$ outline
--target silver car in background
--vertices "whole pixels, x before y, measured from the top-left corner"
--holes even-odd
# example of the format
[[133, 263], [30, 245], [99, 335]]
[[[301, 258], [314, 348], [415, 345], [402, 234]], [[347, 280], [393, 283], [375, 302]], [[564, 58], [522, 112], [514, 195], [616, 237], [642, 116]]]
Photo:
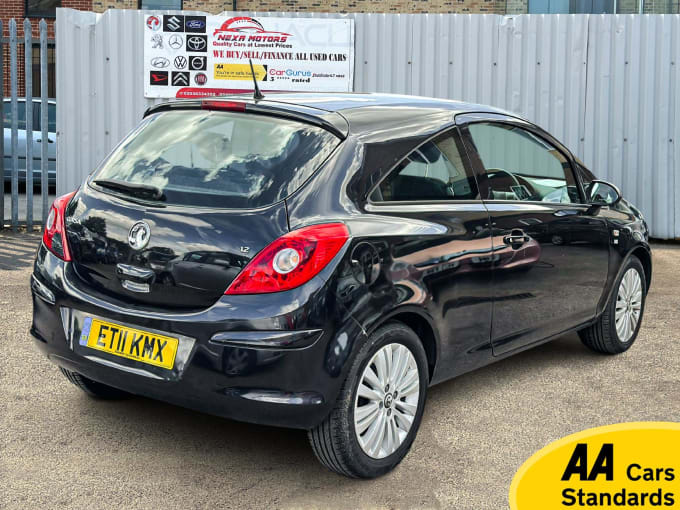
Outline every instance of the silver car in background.
[[[17, 148], [18, 164], [18, 179], [20, 184], [26, 184], [26, 145], [27, 141], [26, 124], [26, 103], [25, 98], [18, 98], [17, 124], [18, 128]], [[41, 146], [42, 142], [41, 121], [41, 103], [40, 99], [33, 99], [33, 131], [32, 135], [33, 151], [33, 161], [32, 166], [34, 187], [40, 187], [41, 181]], [[48, 187], [53, 189], [56, 185], [56, 101], [52, 98], [48, 103]], [[4, 152], [4, 182], [7, 187], [11, 181], [12, 165], [11, 128], [11, 102], [10, 98], [5, 98], [3, 104]]]

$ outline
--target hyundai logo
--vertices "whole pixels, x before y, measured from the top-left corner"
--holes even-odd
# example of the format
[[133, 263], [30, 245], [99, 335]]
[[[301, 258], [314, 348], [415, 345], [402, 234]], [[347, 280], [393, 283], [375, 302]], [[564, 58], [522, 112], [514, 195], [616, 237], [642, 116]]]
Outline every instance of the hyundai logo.
[[162, 69], [168, 67], [170, 63], [168, 59], [163, 57], [154, 57], [150, 62], [150, 63], [152, 67]]

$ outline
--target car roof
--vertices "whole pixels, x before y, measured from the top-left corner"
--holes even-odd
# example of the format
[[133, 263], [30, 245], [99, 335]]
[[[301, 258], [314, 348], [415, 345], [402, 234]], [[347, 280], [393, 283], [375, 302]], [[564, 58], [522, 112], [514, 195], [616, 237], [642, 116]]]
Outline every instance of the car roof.
[[414, 108], [444, 110], [458, 113], [471, 112], [483, 112], [506, 113], [490, 106], [453, 100], [418, 96], [382, 93], [332, 93], [306, 92], [284, 93], [267, 93], [265, 100], [300, 105], [323, 110], [343, 113], [349, 110], [382, 107], [409, 107]]
[[[452, 100], [426, 97], [380, 93], [332, 93], [310, 92], [267, 92], [263, 100], [255, 101], [251, 93], [203, 98], [212, 101], [237, 101], [301, 112], [331, 121], [333, 115], [340, 115], [348, 124], [349, 132], [356, 135], [373, 134], [379, 129], [383, 131], [384, 138], [389, 138], [390, 134], [383, 130], [408, 125], [408, 130], [419, 131], [419, 125], [435, 131], [437, 125], [451, 124], [455, 115], [459, 113], [493, 113], [509, 115], [504, 111], [490, 106]], [[197, 107], [201, 100], [191, 99], [157, 104], [148, 109], [146, 115], [165, 109], [171, 105], [175, 107]]]

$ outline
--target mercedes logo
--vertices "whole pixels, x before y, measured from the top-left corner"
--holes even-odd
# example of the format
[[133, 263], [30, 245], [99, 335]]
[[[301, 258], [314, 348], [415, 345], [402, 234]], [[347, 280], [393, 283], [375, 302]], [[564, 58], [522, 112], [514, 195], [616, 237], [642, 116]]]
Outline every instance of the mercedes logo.
[[131, 228], [128, 235], [128, 240], [129, 244], [133, 249], [140, 250], [146, 247], [149, 241], [151, 235], [149, 226], [146, 222], [142, 221], [137, 221]]
[[206, 48], [206, 41], [203, 37], [197, 36], [193, 36], [188, 38], [187, 43], [187, 47], [191, 50], [196, 51], [200, 51]]
[[175, 34], [174, 34], [169, 37], [168, 42], [168, 46], [174, 50], [181, 48], [183, 44], [183, 40], [182, 36]]

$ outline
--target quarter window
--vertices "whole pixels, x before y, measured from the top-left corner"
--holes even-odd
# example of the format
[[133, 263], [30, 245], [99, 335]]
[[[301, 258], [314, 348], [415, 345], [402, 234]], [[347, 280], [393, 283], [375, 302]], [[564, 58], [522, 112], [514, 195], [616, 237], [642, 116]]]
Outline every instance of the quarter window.
[[421, 201], [444, 200], [467, 200], [479, 198], [476, 182], [473, 175], [465, 168], [453, 134], [447, 134], [427, 142], [412, 152], [387, 176], [371, 195], [371, 200], [375, 202], [386, 201]]
[[485, 172], [480, 182], [480, 187], [483, 197], [492, 200], [504, 200], [537, 201], [559, 203], [577, 203], [581, 201], [570, 164], [563, 154], [549, 143], [530, 132], [515, 125], [486, 123], [473, 123], [468, 128], [473, 142]]

